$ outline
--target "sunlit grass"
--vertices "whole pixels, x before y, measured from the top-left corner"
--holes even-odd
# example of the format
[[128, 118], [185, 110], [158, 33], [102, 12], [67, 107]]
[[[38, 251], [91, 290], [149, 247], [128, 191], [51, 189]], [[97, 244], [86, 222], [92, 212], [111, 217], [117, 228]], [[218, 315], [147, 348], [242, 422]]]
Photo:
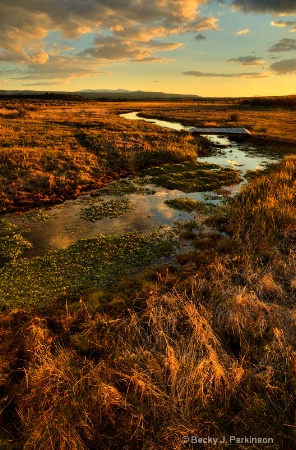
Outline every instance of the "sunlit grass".
[[[151, 233], [139, 233], [83, 240], [65, 250], [52, 252], [43, 257], [30, 260], [15, 259], [2, 268], [0, 281], [2, 306], [0, 317], [0, 408], [2, 412], [0, 447], [10, 449], [113, 449], [182, 450], [182, 436], [212, 436], [221, 439], [225, 436], [265, 436], [275, 439], [271, 447], [293, 450], [295, 445], [296, 327], [295, 229], [296, 219], [296, 158], [292, 155], [263, 175], [256, 177], [233, 199], [216, 208], [203, 226], [193, 221], [185, 223], [183, 228], [192, 242], [191, 250], [178, 255], [175, 260], [156, 268], [150, 262], [172, 250], [173, 239], [164, 230], [161, 236]], [[156, 162], [170, 133], [143, 131], [146, 126], [112, 122], [114, 136], [101, 134], [96, 143], [96, 131], [86, 126], [90, 119], [97, 125], [106, 123], [103, 114], [98, 120], [96, 109], [75, 115], [76, 106], [70, 111], [57, 104], [51, 117], [68, 130], [84, 124], [83, 136], [76, 140], [77, 153], [103, 159], [100, 168], [105, 174], [112, 166], [104, 151], [114, 145], [114, 159], [120, 168], [122, 154], [136, 155], [138, 142], [151, 141], [151, 148], [160, 142], [152, 166]], [[38, 155], [26, 147], [30, 161], [25, 170], [40, 169]], [[16, 229], [5, 220], [0, 222], [0, 232], [16, 236]], [[15, 166], [11, 154], [7, 163], [9, 177], [19, 171], [21, 158]], [[39, 104], [41, 110], [22, 112], [46, 121], [46, 107]], [[175, 205], [192, 209], [200, 205], [179, 198]], [[146, 264], [150, 265], [146, 272], [139, 274], [137, 269]], [[148, 103], [142, 109], [157, 108]], [[221, 450], [226, 447], [218, 442], [216, 448]], [[257, 445], [249, 444], [248, 449], [258, 449]], [[174, 116], [180, 106], [173, 105]], [[54, 165], [49, 174], [56, 176]], [[14, 178], [19, 183], [26, 178]], [[239, 111], [236, 123], [242, 118]], [[153, 175], [162, 170], [156, 167]], [[131, 159], [136, 168], [137, 159]]]
[[[150, 124], [128, 121], [119, 117], [117, 113], [110, 106], [106, 111], [106, 105], [97, 103], [73, 104], [69, 107], [60, 102], [38, 102], [33, 106], [27, 102], [15, 101], [7, 105], [8, 102], [1, 102], [9, 113], [0, 115], [1, 134], [0, 139], [0, 191], [1, 211], [60, 201], [70, 196], [75, 196], [84, 189], [100, 187], [110, 180], [120, 176], [134, 173], [143, 168], [167, 162], [177, 162], [194, 159], [199, 152], [200, 146], [197, 140], [188, 140], [185, 135], [167, 130], [157, 130]], [[16, 110], [20, 113], [10, 114]]]

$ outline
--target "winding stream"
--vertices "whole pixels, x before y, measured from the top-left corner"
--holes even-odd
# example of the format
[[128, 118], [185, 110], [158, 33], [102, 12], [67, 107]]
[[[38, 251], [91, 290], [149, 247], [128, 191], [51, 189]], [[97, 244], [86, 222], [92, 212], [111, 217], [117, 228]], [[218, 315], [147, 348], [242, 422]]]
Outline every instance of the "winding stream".
[[[139, 193], [127, 194], [117, 197], [110, 195], [99, 196], [99, 191], [80, 195], [76, 200], [69, 200], [61, 204], [43, 210], [46, 220], [36, 221], [26, 214], [8, 214], [3, 217], [11, 223], [17, 225], [19, 233], [26, 237], [33, 245], [32, 249], [26, 250], [21, 257], [41, 256], [52, 250], [65, 248], [81, 239], [93, 237], [103, 234], [107, 235], [134, 231], [153, 230], [162, 226], [171, 225], [175, 221], [184, 221], [192, 218], [193, 216], [185, 212], [178, 211], [166, 205], [165, 201], [177, 198], [190, 198], [200, 201], [211, 201], [215, 203], [219, 202], [223, 196], [208, 192], [200, 192], [187, 194], [177, 190], [170, 190], [152, 185], [147, 183], [145, 187], [155, 190], [154, 195], [144, 195]], [[212, 136], [206, 136], [212, 142], [213, 150], [213, 155], [199, 158], [201, 162], [215, 163], [225, 167], [231, 167], [240, 170], [244, 181], [234, 186], [223, 188], [224, 193], [231, 194], [235, 193], [246, 181], [244, 177], [248, 170], [262, 169], [266, 164], [275, 161], [252, 147], [231, 140], [226, 137]], [[102, 200], [107, 201], [115, 200], [119, 198], [130, 201], [133, 209], [116, 218], [105, 218], [91, 222], [81, 217], [85, 208], [92, 206], [98, 206]], [[134, 112], [120, 115], [127, 120], [143, 120], [154, 123], [155, 125], [172, 129], [179, 131], [184, 130], [188, 131], [189, 127], [185, 127], [180, 124], [138, 117], [138, 113]]]

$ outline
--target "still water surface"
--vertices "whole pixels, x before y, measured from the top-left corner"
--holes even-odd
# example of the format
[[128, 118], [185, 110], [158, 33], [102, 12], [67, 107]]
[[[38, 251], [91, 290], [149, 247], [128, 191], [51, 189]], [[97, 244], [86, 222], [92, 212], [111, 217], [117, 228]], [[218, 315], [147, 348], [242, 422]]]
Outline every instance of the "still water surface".
[[[180, 212], [166, 205], [164, 201], [177, 198], [190, 198], [201, 201], [209, 201], [217, 203], [224, 197], [210, 192], [186, 194], [177, 190], [170, 190], [152, 185], [147, 183], [147, 187], [155, 190], [155, 195], [130, 194], [119, 197], [104, 195], [103, 200], [108, 201], [118, 198], [128, 199], [132, 202], [134, 209], [117, 218], [104, 218], [93, 223], [83, 219], [80, 215], [83, 210], [91, 204], [96, 205], [101, 201], [99, 197], [94, 197], [89, 194], [85, 194], [74, 200], [68, 200], [63, 203], [44, 210], [49, 217], [45, 221], [33, 222], [24, 215], [12, 214], [6, 214], [5, 219], [19, 227], [18, 231], [22, 234], [33, 244], [33, 248], [24, 252], [23, 257], [41, 256], [51, 250], [65, 248], [80, 239], [93, 237], [103, 234], [107, 235], [134, 231], [153, 230], [162, 225], [171, 225], [176, 221], [185, 221], [194, 217], [186, 212]], [[254, 148], [224, 137], [214, 136], [207, 136], [213, 146], [213, 155], [197, 158], [202, 162], [216, 163], [222, 166], [236, 168], [241, 171], [242, 178], [250, 170], [260, 169], [274, 160], [259, 152]], [[180, 131], [190, 129], [180, 124], [150, 119], [139, 118], [136, 112], [121, 115], [122, 118], [152, 122], [156, 125]], [[233, 194], [247, 181], [243, 179], [241, 183], [224, 189], [224, 193]]]

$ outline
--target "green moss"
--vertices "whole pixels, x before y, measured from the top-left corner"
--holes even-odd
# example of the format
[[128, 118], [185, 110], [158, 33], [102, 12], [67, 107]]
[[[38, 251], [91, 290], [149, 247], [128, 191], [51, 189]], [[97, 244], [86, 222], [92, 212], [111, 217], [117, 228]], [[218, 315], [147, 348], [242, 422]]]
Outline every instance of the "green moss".
[[154, 232], [134, 232], [125, 234], [110, 236], [101, 235], [95, 238], [85, 240], [81, 240], [64, 250], [53, 251], [42, 257], [36, 257], [30, 260], [22, 259], [13, 263], [7, 263], [0, 271], [0, 300], [2, 307], [16, 307], [29, 308], [33, 306], [40, 306], [64, 297], [78, 296], [92, 288], [100, 288], [113, 285], [120, 276], [138, 271], [142, 267], [152, 263], [160, 257], [170, 253], [175, 245], [175, 240], [173, 232], [160, 229]]
[[181, 198], [177, 199], [167, 200], [164, 202], [169, 206], [175, 209], [190, 212], [188, 213], [194, 212], [202, 214], [208, 214], [214, 210], [215, 209], [215, 205], [208, 203], [201, 202], [190, 198]]
[[124, 180], [120, 181], [119, 181], [109, 184], [108, 187], [101, 189], [100, 192], [101, 195], [113, 195], [120, 196], [128, 194], [132, 194], [151, 195], [155, 194], [155, 190], [152, 190], [148, 188], [145, 188], [138, 186], [131, 182]]
[[95, 222], [104, 218], [105, 217], [114, 218], [119, 217], [135, 208], [134, 207], [133, 203], [128, 200], [120, 199], [122, 200], [113, 200], [105, 202], [102, 202], [98, 205], [92, 205], [87, 208], [83, 209], [80, 215], [82, 218], [91, 222]]
[[9, 222], [5, 219], [0, 219], [0, 233], [8, 233], [16, 229], [17, 227], [16, 225]]
[[32, 244], [21, 235], [16, 233], [13, 233], [13, 234], [9, 236], [5, 236], [0, 238], [0, 255], [4, 256], [4, 257], [13, 259], [15, 261], [16, 258], [22, 254], [24, 250], [32, 247]]
[[143, 171], [143, 175], [151, 177], [149, 181], [154, 184], [159, 185], [168, 189], [177, 189], [186, 193], [194, 192], [211, 191], [217, 189], [225, 185], [230, 185], [241, 181], [238, 171], [230, 168], [223, 168], [216, 164], [192, 162], [178, 164], [166, 165], [160, 167], [156, 167]]
[[49, 216], [50, 217], [48, 213], [41, 209], [34, 209], [25, 214], [22, 215], [23, 220], [27, 220], [33, 222], [42, 222], [48, 220]]

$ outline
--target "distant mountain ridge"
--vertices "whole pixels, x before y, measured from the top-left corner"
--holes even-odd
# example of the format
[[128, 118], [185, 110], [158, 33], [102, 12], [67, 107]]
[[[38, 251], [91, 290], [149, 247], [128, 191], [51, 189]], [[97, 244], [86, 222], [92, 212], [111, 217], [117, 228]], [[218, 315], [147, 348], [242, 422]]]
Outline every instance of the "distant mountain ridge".
[[92, 99], [100, 99], [113, 100], [117, 99], [121, 100], [144, 99], [197, 99], [201, 97], [197, 95], [179, 94], [159, 92], [152, 92], [139, 90], [135, 91], [131, 91], [119, 88], [114, 90], [102, 89], [86, 89], [73, 92], [61, 91], [52, 91], [16, 90], [0, 90], [0, 97], [4, 98], [8, 97], [27, 98], [58, 99], [65, 99], [68, 95], [69, 99], [75, 100]]
[[89, 89], [77, 91], [76, 90], [75, 94], [84, 95], [94, 98], [94, 96], [103, 97], [115, 98], [117, 95], [121, 98], [125, 98], [129, 99], [136, 98], [179, 98], [200, 98], [196, 95], [180, 94], [171, 93], [144, 91], [140, 90], [132, 91], [120, 88], [115, 90], [101, 89]]
[[86, 92], [93, 93], [102, 93], [100, 92], [108, 93], [106, 92], [115, 93], [127, 93], [131, 92], [131, 91], [124, 89], [119, 88], [119, 89], [114, 90], [106, 89], [85, 89], [77, 91], [74, 92], [77, 93], [82, 93]]

